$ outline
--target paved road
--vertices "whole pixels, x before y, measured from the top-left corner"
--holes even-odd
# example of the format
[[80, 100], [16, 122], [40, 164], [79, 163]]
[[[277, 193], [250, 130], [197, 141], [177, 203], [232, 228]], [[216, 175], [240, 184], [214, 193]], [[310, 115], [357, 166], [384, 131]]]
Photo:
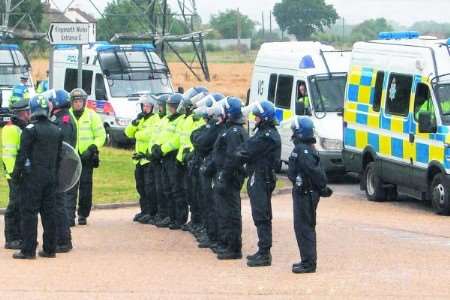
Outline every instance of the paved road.
[[[273, 266], [269, 268], [251, 269], [246, 267], [245, 260], [224, 262], [216, 260], [209, 250], [198, 249], [189, 234], [182, 232], [175, 232], [146, 225], [133, 224], [130, 220], [136, 208], [95, 211], [87, 227], [73, 229], [76, 247], [73, 252], [59, 256], [55, 259], [37, 259], [33, 261], [12, 261], [10, 251], [0, 249], [0, 299], [36, 298], [57, 299], [140, 299], [144, 298], [187, 299], [215, 298], [222, 299], [246, 299], [259, 298], [274, 299], [325, 298], [450, 298], [450, 218], [434, 215], [431, 210], [419, 202], [407, 200], [393, 203], [369, 203], [355, 185], [335, 185], [336, 191], [335, 196], [320, 203], [318, 217], [319, 259], [318, 274], [296, 275], [290, 272], [291, 264], [299, 259], [292, 227], [291, 199], [289, 195], [279, 196], [273, 200], [274, 224]], [[254, 251], [256, 234], [250, 216], [249, 201], [243, 200], [244, 228], [244, 254]]]

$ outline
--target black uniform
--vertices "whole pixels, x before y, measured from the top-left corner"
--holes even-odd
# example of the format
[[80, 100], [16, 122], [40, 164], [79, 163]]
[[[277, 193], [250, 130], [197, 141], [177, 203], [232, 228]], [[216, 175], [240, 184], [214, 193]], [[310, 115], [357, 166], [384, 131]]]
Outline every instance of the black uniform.
[[[5, 213], [4, 217], [5, 221], [5, 240], [6, 244], [14, 243], [15, 242], [19, 243], [22, 241], [21, 228], [20, 198], [21, 194], [19, 183], [12, 179], [8, 179], [9, 193], [9, 201]], [[28, 123], [16, 118], [12, 118], [11, 122], [22, 130], [23, 130]]]
[[[76, 203], [77, 192], [75, 187], [64, 193], [56, 193], [55, 217], [57, 246], [62, 246], [66, 245], [71, 247], [71, 235], [70, 226], [75, 225], [74, 216], [69, 216], [70, 212], [76, 210], [72, 205]], [[63, 141], [75, 148], [77, 139], [77, 131], [75, 122], [68, 109], [62, 109], [55, 113], [52, 120], [60, 129], [63, 136]]]
[[219, 248], [224, 249], [226, 253], [230, 254], [241, 255], [242, 241], [241, 237], [242, 231], [241, 200], [240, 193], [245, 177], [245, 170], [241, 167], [236, 169], [233, 165], [234, 153], [243, 142], [247, 139], [248, 135], [242, 124], [235, 122], [231, 122], [227, 124], [227, 130], [219, 136], [214, 146], [213, 156], [214, 164], [218, 171], [215, 179], [214, 190], [214, 194], [217, 198], [217, 211], [219, 242]]
[[308, 269], [315, 270], [317, 262], [316, 239], [316, 234], [315, 230], [316, 222], [316, 211], [320, 197], [319, 192], [326, 187], [326, 176], [320, 164], [319, 156], [312, 143], [306, 142], [296, 139], [294, 141], [295, 147], [289, 159], [289, 165], [288, 176], [293, 184], [293, 188], [292, 192], [293, 198], [294, 226], [297, 241], [301, 257], [301, 266]]
[[216, 124], [216, 120], [209, 120], [207, 124], [194, 131], [191, 136], [191, 141], [194, 146], [195, 151], [198, 156], [200, 161], [199, 170], [200, 187], [199, 204], [203, 221], [209, 241], [212, 243], [217, 243], [217, 223], [216, 200], [213, 194], [212, 184], [213, 178], [216, 174], [216, 170], [212, 156], [213, 146], [219, 135], [225, 128], [225, 124]]
[[43, 248], [46, 253], [51, 254], [55, 254], [56, 242], [56, 229], [54, 216], [55, 204], [55, 191], [57, 183], [57, 169], [60, 156], [63, 137], [59, 128], [45, 117], [39, 117], [24, 129], [21, 136], [21, 148], [15, 166], [13, 177], [22, 181], [21, 188], [23, 187], [24, 194], [21, 200], [23, 244], [21, 252], [25, 255], [34, 257], [37, 245], [37, 226], [38, 218], [37, 214], [40, 213], [44, 230], [43, 237]]
[[263, 122], [258, 127], [254, 135], [241, 145], [236, 155], [238, 165], [245, 163], [247, 164], [247, 174], [249, 178], [247, 182], [247, 189], [250, 199], [253, 220], [256, 227], [259, 240], [258, 245], [260, 254], [268, 254], [272, 245], [272, 215], [271, 196], [276, 184], [276, 180], [275, 171], [279, 168], [281, 156], [281, 141], [280, 136], [273, 122]]

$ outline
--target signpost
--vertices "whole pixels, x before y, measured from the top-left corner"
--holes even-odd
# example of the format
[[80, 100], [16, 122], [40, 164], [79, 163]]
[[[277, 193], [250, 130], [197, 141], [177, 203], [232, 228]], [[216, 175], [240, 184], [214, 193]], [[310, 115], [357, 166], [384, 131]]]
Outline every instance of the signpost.
[[[78, 45], [78, 77], [77, 84], [78, 88], [82, 88], [82, 46], [86, 44], [93, 43], [96, 41], [96, 23], [51, 23], [48, 33], [48, 38], [51, 45]], [[53, 88], [53, 52], [54, 50], [52, 46], [50, 55], [49, 78], [49, 88]]]

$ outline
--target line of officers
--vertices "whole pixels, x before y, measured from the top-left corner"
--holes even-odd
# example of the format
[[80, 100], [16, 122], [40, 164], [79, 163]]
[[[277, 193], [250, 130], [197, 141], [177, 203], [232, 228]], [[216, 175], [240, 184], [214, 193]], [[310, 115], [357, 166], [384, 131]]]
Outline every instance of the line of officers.
[[[42, 257], [55, 257], [55, 253], [69, 252], [73, 248], [70, 227], [75, 226], [76, 212], [78, 216], [78, 225], [86, 225], [92, 206], [92, 186], [93, 170], [99, 166], [99, 148], [105, 143], [106, 135], [101, 118], [92, 110], [86, 107], [87, 95], [83, 89], [75, 89], [69, 93], [63, 90], [51, 90], [28, 99], [16, 95], [10, 99], [10, 111], [12, 115], [2, 124], [2, 160], [9, 187], [9, 200], [5, 215], [5, 248], [20, 250], [12, 256], [17, 259], [31, 259], [36, 258], [38, 213], [40, 214], [43, 227], [43, 248], [38, 254]], [[65, 192], [57, 191], [59, 181], [69, 180], [73, 174], [64, 174], [59, 167], [63, 157], [63, 141], [72, 146], [79, 154], [82, 164], [80, 180], [73, 188]]]
[[[272, 228], [272, 213], [271, 198], [277, 179], [275, 173], [281, 169], [281, 139], [276, 127], [276, 115], [274, 105], [268, 101], [258, 102], [243, 108], [241, 100], [235, 97], [225, 97], [219, 93], [209, 93], [205, 87], [195, 87], [182, 94], [168, 94], [157, 97], [141, 95], [141, 111], [126, 129], [125, 134], [136, 141], [133, 159], [136, 165], [135, 177], [141, 211], [133, 217], [135, 222], [154, 225], [158, 227], [191, 232], [197, 240], [199, 248], [210, 248], [220, 260], [242, 259], [242, 241], [241, 190], [246, 178], [253, 220], [257, 230], [258, 250], [252, 255], [247, 256], [247, 265], [251, 267], [271, 266]], [[302, 261], [292, 266], [295, 273], [315, 272], [317, 259], [315, 226], [316, 222], [316, 210], [320, 196], [330, 197], [332, 192], [327, 186], [327, 179], [315, 149], [314, 126], [308, 117], [294, 117], [291, 125], [295, 147], [290, 157], [288, 175], [293, 184], [294, 214], [294, 227]], [[255, 130], [250, 138], [244, 125], [247, 114], [254, 116]]]

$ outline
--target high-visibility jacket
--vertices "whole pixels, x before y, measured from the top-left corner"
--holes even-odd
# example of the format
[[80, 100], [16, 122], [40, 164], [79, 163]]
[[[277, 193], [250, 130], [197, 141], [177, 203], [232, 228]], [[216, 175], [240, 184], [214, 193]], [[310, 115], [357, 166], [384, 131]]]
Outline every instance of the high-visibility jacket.
[[73, 113], [73, 109], [71, 107], [70, 112], [75, 120], [77, 131], [77, 141], [76, 148], [80, 155], [86, 151], [90, 145], [96, 145], [98, 149], [103, 146], [105, 142], [106, 138], [106, 133], [104, 128], [103, 123], [99, 115], [94, 111], [86, 107], [83, 113], [79, 119], [76, 118]]
[[184, 118], [184, 115], [178, 115], [176, 116], [168, 116], [168, 122], [166, 126], [164, 126], [163, 131], [161, 137], [161, 149], [164, 156], [170, 152], [177, 151], [180, 146], [180, 137], [179, 133], [181, 132]]
[[20, 140], [22, 129], [21, 131], [20, 127], [11, 123], [9, 123], [3, 127], [2, 132], [2, 159], [6, 174], [6, 179], [11, 179], [11, 175], [13, 172], [17, 155], [20, 148]]
[[[149, 148], [149, 142], [151, 138], [152, 132], [151, 127], [152, 129], [160, 119], [159, 114], [153, 114], [148, 116], [141, 119], [136, 126], [130, 123], [125, 130], [125, 133], [127, 137], [136, 139], [135, 148], [135, 152], [138, 153], [145, 154]], [[151, 162], [143, 158], [139, 160], [134, 160], [135, 164], [145, 165]]]
[[164, 142], [163, 141], [162, 137], [165, 129], [164, 129], [167, 125], [169, 121], [168, 116], [163, 116], [158, 114], [159, 118], [151, 129], [149, 135], [150, 135], [149, 146], [148, 148], [150, 152], [152, 148], [155, 145], [160, 145]]
[[27, 86], [21, 83], [13, 87], [12, 92], [12, 96], [23, 98], [23, 99], [28, 100], [30, 99], [30, 96], [29, 91]]
[[48, 90], [49, 88], [49, 81], [47, 80], [42, 80], [39, 85], [36, 91], [38, 93], [42, 93]]
[[193, 115], [188, 115], [183, 121], [180, 132], [179, 131], [180, 139], [180, 145], [177, 156], [177, 160], [180, 162], [184, 161], [183, 160], [183, 154], [185, 150], [185, 149], [189, 149], [189, 151], [193, 151], [193, 146], [190, 138], [193, 131], [205, 124], [205, 122], [202, 118], [198, 120], [194, 120]]

